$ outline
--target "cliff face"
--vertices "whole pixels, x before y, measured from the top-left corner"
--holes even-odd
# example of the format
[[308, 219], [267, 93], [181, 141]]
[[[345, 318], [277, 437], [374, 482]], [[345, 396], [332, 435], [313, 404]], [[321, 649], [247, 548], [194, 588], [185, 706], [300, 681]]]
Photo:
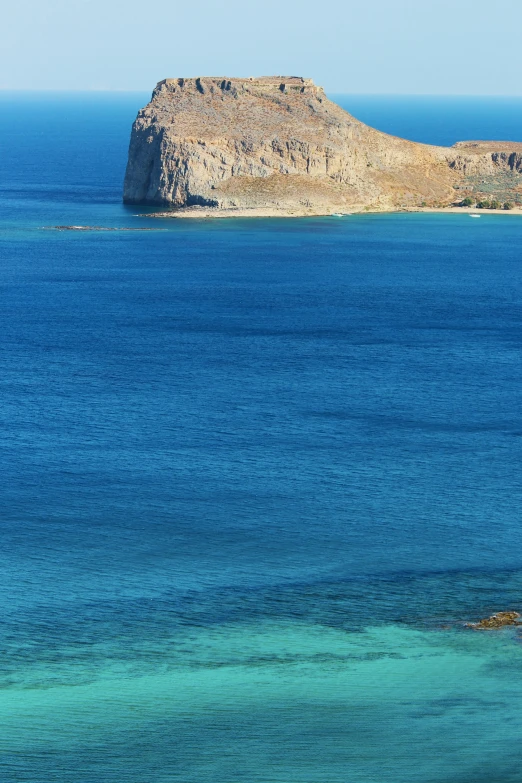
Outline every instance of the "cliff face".
[[124, 186], [124, 202], [136, 204], [154, 204], [180, 208], [199, 205], [218, 209], [239, 208], [324, 213], [349, 209], [392, 209], [402, 206], [448, 204], [469, 193], [515, 199], [518, 192], [522, 193], [522, 144], [463, 142], [452, 148], [433, 147], [396, 138], [370, 128], [327, 99], [322, 89], [309, 80], [296, 77], [268, 77], [256, 79], [209, 78], [167, 79], [157, 84], [150, 103], [139, 113], [133, 127]]

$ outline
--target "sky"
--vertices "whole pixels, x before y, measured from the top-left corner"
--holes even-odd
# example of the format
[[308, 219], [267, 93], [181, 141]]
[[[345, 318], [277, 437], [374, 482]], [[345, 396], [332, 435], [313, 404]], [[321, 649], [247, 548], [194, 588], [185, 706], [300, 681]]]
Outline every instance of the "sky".
[[476, 95], [522, 95], [522, 0], [316, 0], [241, 0], [185, 0], [124, 0], [18, 0], [4, 4], [0, 32], [0, 88], [32, 90], [150, 90], [161, 78], [218, 75], [229, 76], [296, 75], [309, 77], [331, 93]]

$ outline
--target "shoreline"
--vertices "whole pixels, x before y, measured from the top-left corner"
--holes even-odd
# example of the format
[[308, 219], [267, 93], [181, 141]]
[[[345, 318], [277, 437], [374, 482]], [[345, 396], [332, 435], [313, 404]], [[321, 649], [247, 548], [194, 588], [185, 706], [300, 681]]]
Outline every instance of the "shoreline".
[[522, 215], [522, 207], [509, 209], [483, 209], [468, 207], [453, 207], [433, 208], [421, 207], [415, 208], [407, 208], [397, 211], [406, 212], [437, 213], [449, 213], [472, 214], [484, 215], [491, 214], [501, 214], [505, 215], [510, 214]]
[[482, 209], [467, 207], [451, 206], [447, 207], [408, 207], [386, 210], [355, 209], [349, 212], [338, 212], [322, 210], [317, 211], [309, 209], [297, 210], [270, 208], [231, 208], [225, 209], [197, 207], [191, 207], [178, 210], [136, 214], [137, 218], [194, 219], [260, 218], [326, 217], [345, 217], [353, 215], [370, 214], [432, 213], [476, 214], [481, 216], [489, 214], [516, 215], [522, 215], [522, 207], [507, 210], [501, 209]]

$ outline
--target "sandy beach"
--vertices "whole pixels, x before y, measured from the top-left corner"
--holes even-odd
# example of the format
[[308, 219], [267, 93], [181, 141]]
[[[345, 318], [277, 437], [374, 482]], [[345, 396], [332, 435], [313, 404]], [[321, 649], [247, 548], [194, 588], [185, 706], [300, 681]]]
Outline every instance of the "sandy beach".
[[354, 209], [353, 211], [340, 213], [332, 211], [305, 209], [285, 210], [274, 208], [253, 208], [249, 209], [239, 208], [222, 209], [199, 207], [191, 207], [182, 209], [140, 214], [136, 216], [143, 217], [189, 219], [195, 219], [251, 218], [257, 217], [262, 218], [314, 217], [325, 216], [345, 217], [352, 214], [413, 213], [448, 213], [488, 215], [486, 214], [522, 215], [522, 208], [514, 208], [510, 210], [498, 209], [482, 209], [463, 207], [451, 206], [439, 208], [421, 207], [404, 208], [393, 210]]
[[509, 210], [501, 209], [481, 209], [469, 207], [464, 207], [450, 206], [452, 207], [436, 208], [421, 208], [421, 207], [402, 210], [398, 211], [437, 213], [450, 213], [471, 214], [488, 215], [486, 214], [522, 215], [522, 208], [514, 208]]

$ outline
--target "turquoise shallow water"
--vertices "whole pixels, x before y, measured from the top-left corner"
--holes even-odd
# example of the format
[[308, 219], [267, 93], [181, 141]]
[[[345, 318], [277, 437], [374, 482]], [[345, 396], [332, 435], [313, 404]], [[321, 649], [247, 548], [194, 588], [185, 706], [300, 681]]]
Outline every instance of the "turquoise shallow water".
[[[519, 216], [488, 215], [474, 221], [463, 215], [362, 215], [341, 219], [169, 222], [136, 217], [119, 202], [129, 124], [144, 96], [57, 96], [37, 99], [2, 96], [0, 173], [1, 495], [0, 779], [9, 783], [251, 783], [520, 783], [521, 637], [513, 629], [485, 635], [465, 629], [464, 623], [503, 608], [521, 609], [522, 289]], [[155, 226], [153, 234], [64, 234], [41, 228], [62, 223]], [[430, 141], [431, 115], [389, 108], [387, 123], [410, 121], [410, 137]], [[516, 105], [506, 104], [503, 127], [513, 127]], [[387, 105], [365, 105], [378, 118]]]
[[11, 770], [26, 770], [29, 759], [38, 759], [45, 779], [96, 780], [103, 770], [104, 779], [304, 781], [337, 781], [400, 780], [519, 780], [520, 685], [521, 647], [510, 633], [491, 636], [440, 631], [429, 633], [389, 624], [359, 632], [346, 632], [322, 626], [286, 621], [221, 626], [211, 631], [192, 631], [162, 640], [162, 650], [143, 639], [143, 652], [149, 665], [118, 664], [111, 659], [111, 645], [100, 651], [106, 662], [91, 679], [73, 685], [56, 682], [44, 688], [11, 689], [3, 696], [2, 715], [10, 748], [7, 757]]

